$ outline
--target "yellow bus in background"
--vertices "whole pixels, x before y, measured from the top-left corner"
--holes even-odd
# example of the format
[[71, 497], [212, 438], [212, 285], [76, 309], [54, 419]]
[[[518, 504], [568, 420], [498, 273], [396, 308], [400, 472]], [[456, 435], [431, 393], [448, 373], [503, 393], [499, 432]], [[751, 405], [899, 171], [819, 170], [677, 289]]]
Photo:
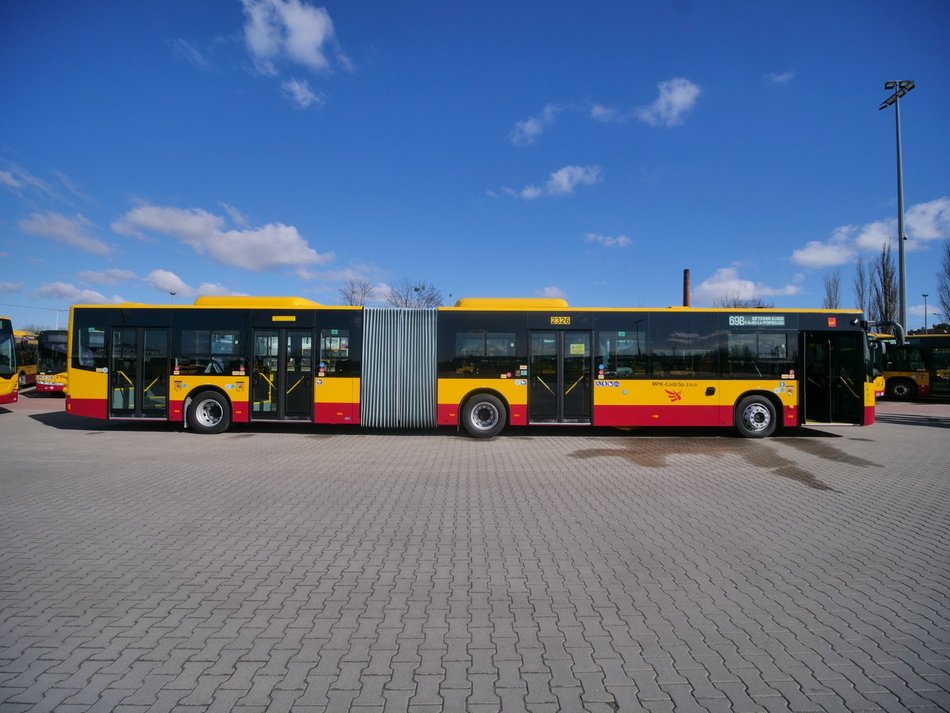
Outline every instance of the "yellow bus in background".
[[17, 356], [18, 386], [22, 389], [35, 384], [37, 365], [37, 342], [36, 335], [32, 332], [21, 330], [14, 330], [15, 345]]
[[66, 379], [68, 330], [45, 330], [37, 333], [37, 368], [35, 389], [37, 393], [63, 393]]
[[436, 309], [329, 307], [296, 297], [199, 297], [193, 305], [76, 305], [70, 312], [67, 376], [67, 413], [102, 419], [149, 419], [178, 423], [202, 433], [218, 433], [237, 423], [278, 421], [360, 425], [373, 428], [460, 428], [477, 437], [492, 437], [505, 428], [539, 424], [626, 427], [652, 426], [731, 427], [745, 437], [766, 437], [781, 427], [823, 424], [867, 425], [874, 421], [874, 391], [864, 318], [859, 310], [644, 308], [577, 308], [560, 299], [467, 299]]
[[906, 335], [902, 345], [893, 337], [881, 337], [883, 369], [886, 397], [897, 400], [914, 400], [918, 398], [950, 396], [950, 335], [945, 334]]

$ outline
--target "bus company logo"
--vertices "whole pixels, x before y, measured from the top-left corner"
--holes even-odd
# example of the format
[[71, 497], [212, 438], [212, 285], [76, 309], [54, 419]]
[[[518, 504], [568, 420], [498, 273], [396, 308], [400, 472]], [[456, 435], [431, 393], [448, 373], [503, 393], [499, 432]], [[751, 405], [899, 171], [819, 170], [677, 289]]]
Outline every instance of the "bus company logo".
[[676, 402], [682, 399], [682, 391], [676, 391], [668, 389], [664, 389], [671, 403], [672, 402]]
[[599, 380], [595, 382], [595, 387], [600, 387], [619, 388], [620, 386], [619, 381], [603, 381]]

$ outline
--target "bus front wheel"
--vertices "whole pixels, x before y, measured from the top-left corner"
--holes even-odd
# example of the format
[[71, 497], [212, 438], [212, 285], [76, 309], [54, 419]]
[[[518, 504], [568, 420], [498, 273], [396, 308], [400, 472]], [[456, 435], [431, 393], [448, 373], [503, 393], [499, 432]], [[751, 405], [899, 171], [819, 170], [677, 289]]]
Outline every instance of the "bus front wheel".
[[909, 401], [914, 400], [917, 396], [917, 386], [912, 380], [904, 378], [891, 379], [887, 384], [887, 393], [889, 397], [896, 400]]
[[743, 437], [752, 438], [762, 438], [770, 436], [775, 431], [777, 423], [775, 407], [769, 399], [763, 396], [752, 395], [740, 400], [735, 412], [735, 428]]
[[476, 394], [467, 400], [462, 411], [462, 425], [471, 436], [482, 438], [489, 438], [499, 434], [503, 429], [506, 423], [506, 410], [504, 404], [496, 397], [490, 394]]
[[197, 433], [206, 434], [216, 434], [227, 430], [230, 424], [230, 405], [225, 397], [215, 391], [205, 391], [196, 395], [188, 407], [188, 422]]

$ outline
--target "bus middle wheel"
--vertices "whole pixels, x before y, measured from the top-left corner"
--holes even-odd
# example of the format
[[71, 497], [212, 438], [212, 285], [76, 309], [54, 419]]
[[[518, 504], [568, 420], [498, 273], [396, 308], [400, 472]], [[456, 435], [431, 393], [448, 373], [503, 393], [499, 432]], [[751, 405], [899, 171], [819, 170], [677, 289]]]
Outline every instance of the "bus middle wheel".
[[188, 406], [188, 422], [197, 433], [206, 434], [214, 434], [223, 432], [229, 427], [231, 418], [230, 405], [225, 397], [214, 391], [205, 391], [197, 394]]
[[496, 397], [490, 394], [476, 394], [467, 400], [462, 411], [462, 424], [466, 431], [472, 436], [480, 438], [490, 438], [500, 433], [506, 425], [506, 410], [504, 404]]

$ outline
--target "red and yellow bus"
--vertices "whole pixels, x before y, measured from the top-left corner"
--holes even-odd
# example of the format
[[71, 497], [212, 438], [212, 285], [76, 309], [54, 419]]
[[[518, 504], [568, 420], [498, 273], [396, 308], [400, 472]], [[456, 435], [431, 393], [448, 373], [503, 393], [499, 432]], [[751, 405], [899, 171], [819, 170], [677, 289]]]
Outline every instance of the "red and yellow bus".
[[36, 335], [32, 332], [21, 330], [14, 330], [15, 344], [17, 356], [18, 382], [21, 389], [35, 384], [37, 363], [37, 342]]
[[37, 333], [37, 367], [35, 389], [37, 393], [63, 393], [66, 377], [68, 330], [45, 330]]
[[879, 335], [878, 346], [881, 358], [886, 397], [897, 400], [914, 400], [918, 398], [950, 396], [950, 335], [944, 334], [906, 335], [903, 345], [897, 339], [888, 335]]
[[18, 399], [19, 381], [18, 377], [14, 331], [10, 318], [0, 316], [0, 404], [15, 403]]
[[220, 433], [234, 423], [278, 421], [360, 425], [376, 428], [457, 427], [476, 437], [492, 437], [504, 428], [540, 424], [625, 427], [650, 426], [732, 426], [744, 437], [765, 437], [782, 427], [823, 424], [869, 425], [874, 419], [874, 389], [862, 313], [851, 310], [573, 308], [558, 299], [462, 299], [453, 307], [426, 309], [330, 307], [293, 297], [201, 297], [188, 306], [74, 305], [70, 315], [66, 408], [71, 414], [103, 419], [150, 419], [175, 422], [203, 433]]

